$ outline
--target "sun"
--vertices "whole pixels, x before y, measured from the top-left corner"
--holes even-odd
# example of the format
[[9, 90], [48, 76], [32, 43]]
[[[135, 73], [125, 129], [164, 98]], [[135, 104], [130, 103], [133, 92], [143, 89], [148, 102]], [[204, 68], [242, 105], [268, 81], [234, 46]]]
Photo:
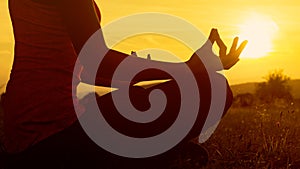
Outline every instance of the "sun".
[[276, 33], [278, 30], [278, 25], [270, 18], [260, 14], [252, 14], [243, 24], [239, 25], [239, 29], [240, 31], [239, 36], [241, 40], [248, 40], [248, 44], [243, 52], [241, 57], [246, 58], [258, 58], [262, 57], [267, 56], [269, 52], [272, 52], [272, 48], [273, 42], [272, 42]]

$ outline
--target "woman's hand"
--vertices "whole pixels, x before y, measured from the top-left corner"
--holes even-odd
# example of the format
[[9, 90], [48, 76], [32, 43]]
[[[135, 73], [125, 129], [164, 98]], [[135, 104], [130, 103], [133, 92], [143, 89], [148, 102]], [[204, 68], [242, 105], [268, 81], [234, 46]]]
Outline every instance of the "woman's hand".
[[227, 70], [231, 68], [233, 66], [239, 61], [239, 57], [241, 53], [244, 49], [248, 41], [244, 41], [239, 45], [241, 46], [237, 47], [238, 41], [238, 37], [234, 38], [233, 43], [230, 50], [228, 54], [227, 53], [227, 48], [226, 46], [220, 37], [218, 32], [217, 29], [212, 29], [209, 36], [209, 39], [213, 45], [215, 41], [219, 47], [219, 56], [225, 70]]

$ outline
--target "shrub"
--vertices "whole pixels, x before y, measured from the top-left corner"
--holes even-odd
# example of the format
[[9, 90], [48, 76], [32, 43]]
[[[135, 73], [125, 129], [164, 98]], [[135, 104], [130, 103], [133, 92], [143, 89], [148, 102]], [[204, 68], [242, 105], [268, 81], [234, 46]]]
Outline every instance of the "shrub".
[[290, 92], [291, 88], [288, 84], [288, 83], [291, 79], [286, 75], [284, 75], [282, 70], [277, 70], [270, 72], [268, 76], [266, 78], [265, 76], [266, 82], [259, 83], [256, 87], [256, 91], [255, 92], [257, 97], [261, 102], [268, 103], [274, 103], [274, 102], [279, 100], [287, 102], [289, 102], [293, 100], [292, 96]]

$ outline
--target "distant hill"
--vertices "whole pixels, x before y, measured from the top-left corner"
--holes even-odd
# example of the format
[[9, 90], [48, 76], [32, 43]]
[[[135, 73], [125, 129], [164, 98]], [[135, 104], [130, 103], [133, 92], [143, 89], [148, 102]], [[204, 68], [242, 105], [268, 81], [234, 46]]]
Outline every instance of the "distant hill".
[[[250, 83], [246, 83], [234, 85], [231, 86], [233, 93], [234, 96], [238, 95], [236, 94], [250, 93], [254, 94], [255, 93], [255, 89], [258, 83], [257, 82], [254, 82]], [[297, 80], [291, 80], [289, 83], [290, 87], [291, 85], [292, 90], [291, 92], [294, 98], [296, 99], [300, 99], [300, 79], [295, 79]]]
[[231, 88], [234, 96], [235, 96], [239, 94], [249, 93], [254, 94], [256, 85], [259, 83], [255, 82], [250, 82], [248, 83], [244, 83], [235, 85], [231, 85]]
[[298, 80], [294, 80], [290, 81], [290, 85], [292, 88], [292, 94], [295, 99], [300, 99], [300, 79], [296, 79]]

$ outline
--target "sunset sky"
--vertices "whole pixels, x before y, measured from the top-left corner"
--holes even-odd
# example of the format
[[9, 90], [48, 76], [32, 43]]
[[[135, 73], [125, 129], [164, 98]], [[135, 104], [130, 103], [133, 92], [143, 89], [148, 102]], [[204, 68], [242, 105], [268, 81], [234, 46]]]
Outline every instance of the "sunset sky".
[[[229, 47], [233, 38], [240, 35], [242, 39], [248, 39], [249, 43], [238, 64], [226, 73], [230, 83], [233, 84], [258, 81], [263, 81], [262, 77], [266, 75], [269, 71], [276, 69], [283, 69], [285, 73], [293, 79], [300, 78], [299, 68], [300, 64], [300, 53], [299, 49], [300, 39], [300, 1], [296, 0], [290, 0], [286, 1], [280, 0], [228, 0], [224, 1], [220, 0], [174, 0], [170, 1], [156, 0], [147, 1], [145, 0], [132, 0], [128, 1], [120, 0], [110, 0], [104, 1], [96, 0], [99, 6], [102, 14], [102, 21], [101, 25], [103, 26], [116, 19], [133, 14], [147, 12], [159, 12], [174, 15], [184, 19], [188, 22], [194, 25], [208, 37], [211, 28], [218, 28], [220, 35]], [[4, 0], [0, 2], [0, 70], [0, 86], [5, 83], [8, 79], [12, 63], [13, 47], [13, 39], [12, 30], [7, 7], [7, 1]], [[166, 42], [163, 37], [159, 37], [155, 35], [147, 35], [145, 36], [133, 37], [120, 43], [113, 48], [129, 53], [132, 50], [144, 50], [148, 47], [152, 48], [159, 47], [170, 50], [170, 52], [184, 54], [184, 52], [179, 50], [176, 46]], [[115, 37], [119, 35], [106, 35], [106, 38]]]

